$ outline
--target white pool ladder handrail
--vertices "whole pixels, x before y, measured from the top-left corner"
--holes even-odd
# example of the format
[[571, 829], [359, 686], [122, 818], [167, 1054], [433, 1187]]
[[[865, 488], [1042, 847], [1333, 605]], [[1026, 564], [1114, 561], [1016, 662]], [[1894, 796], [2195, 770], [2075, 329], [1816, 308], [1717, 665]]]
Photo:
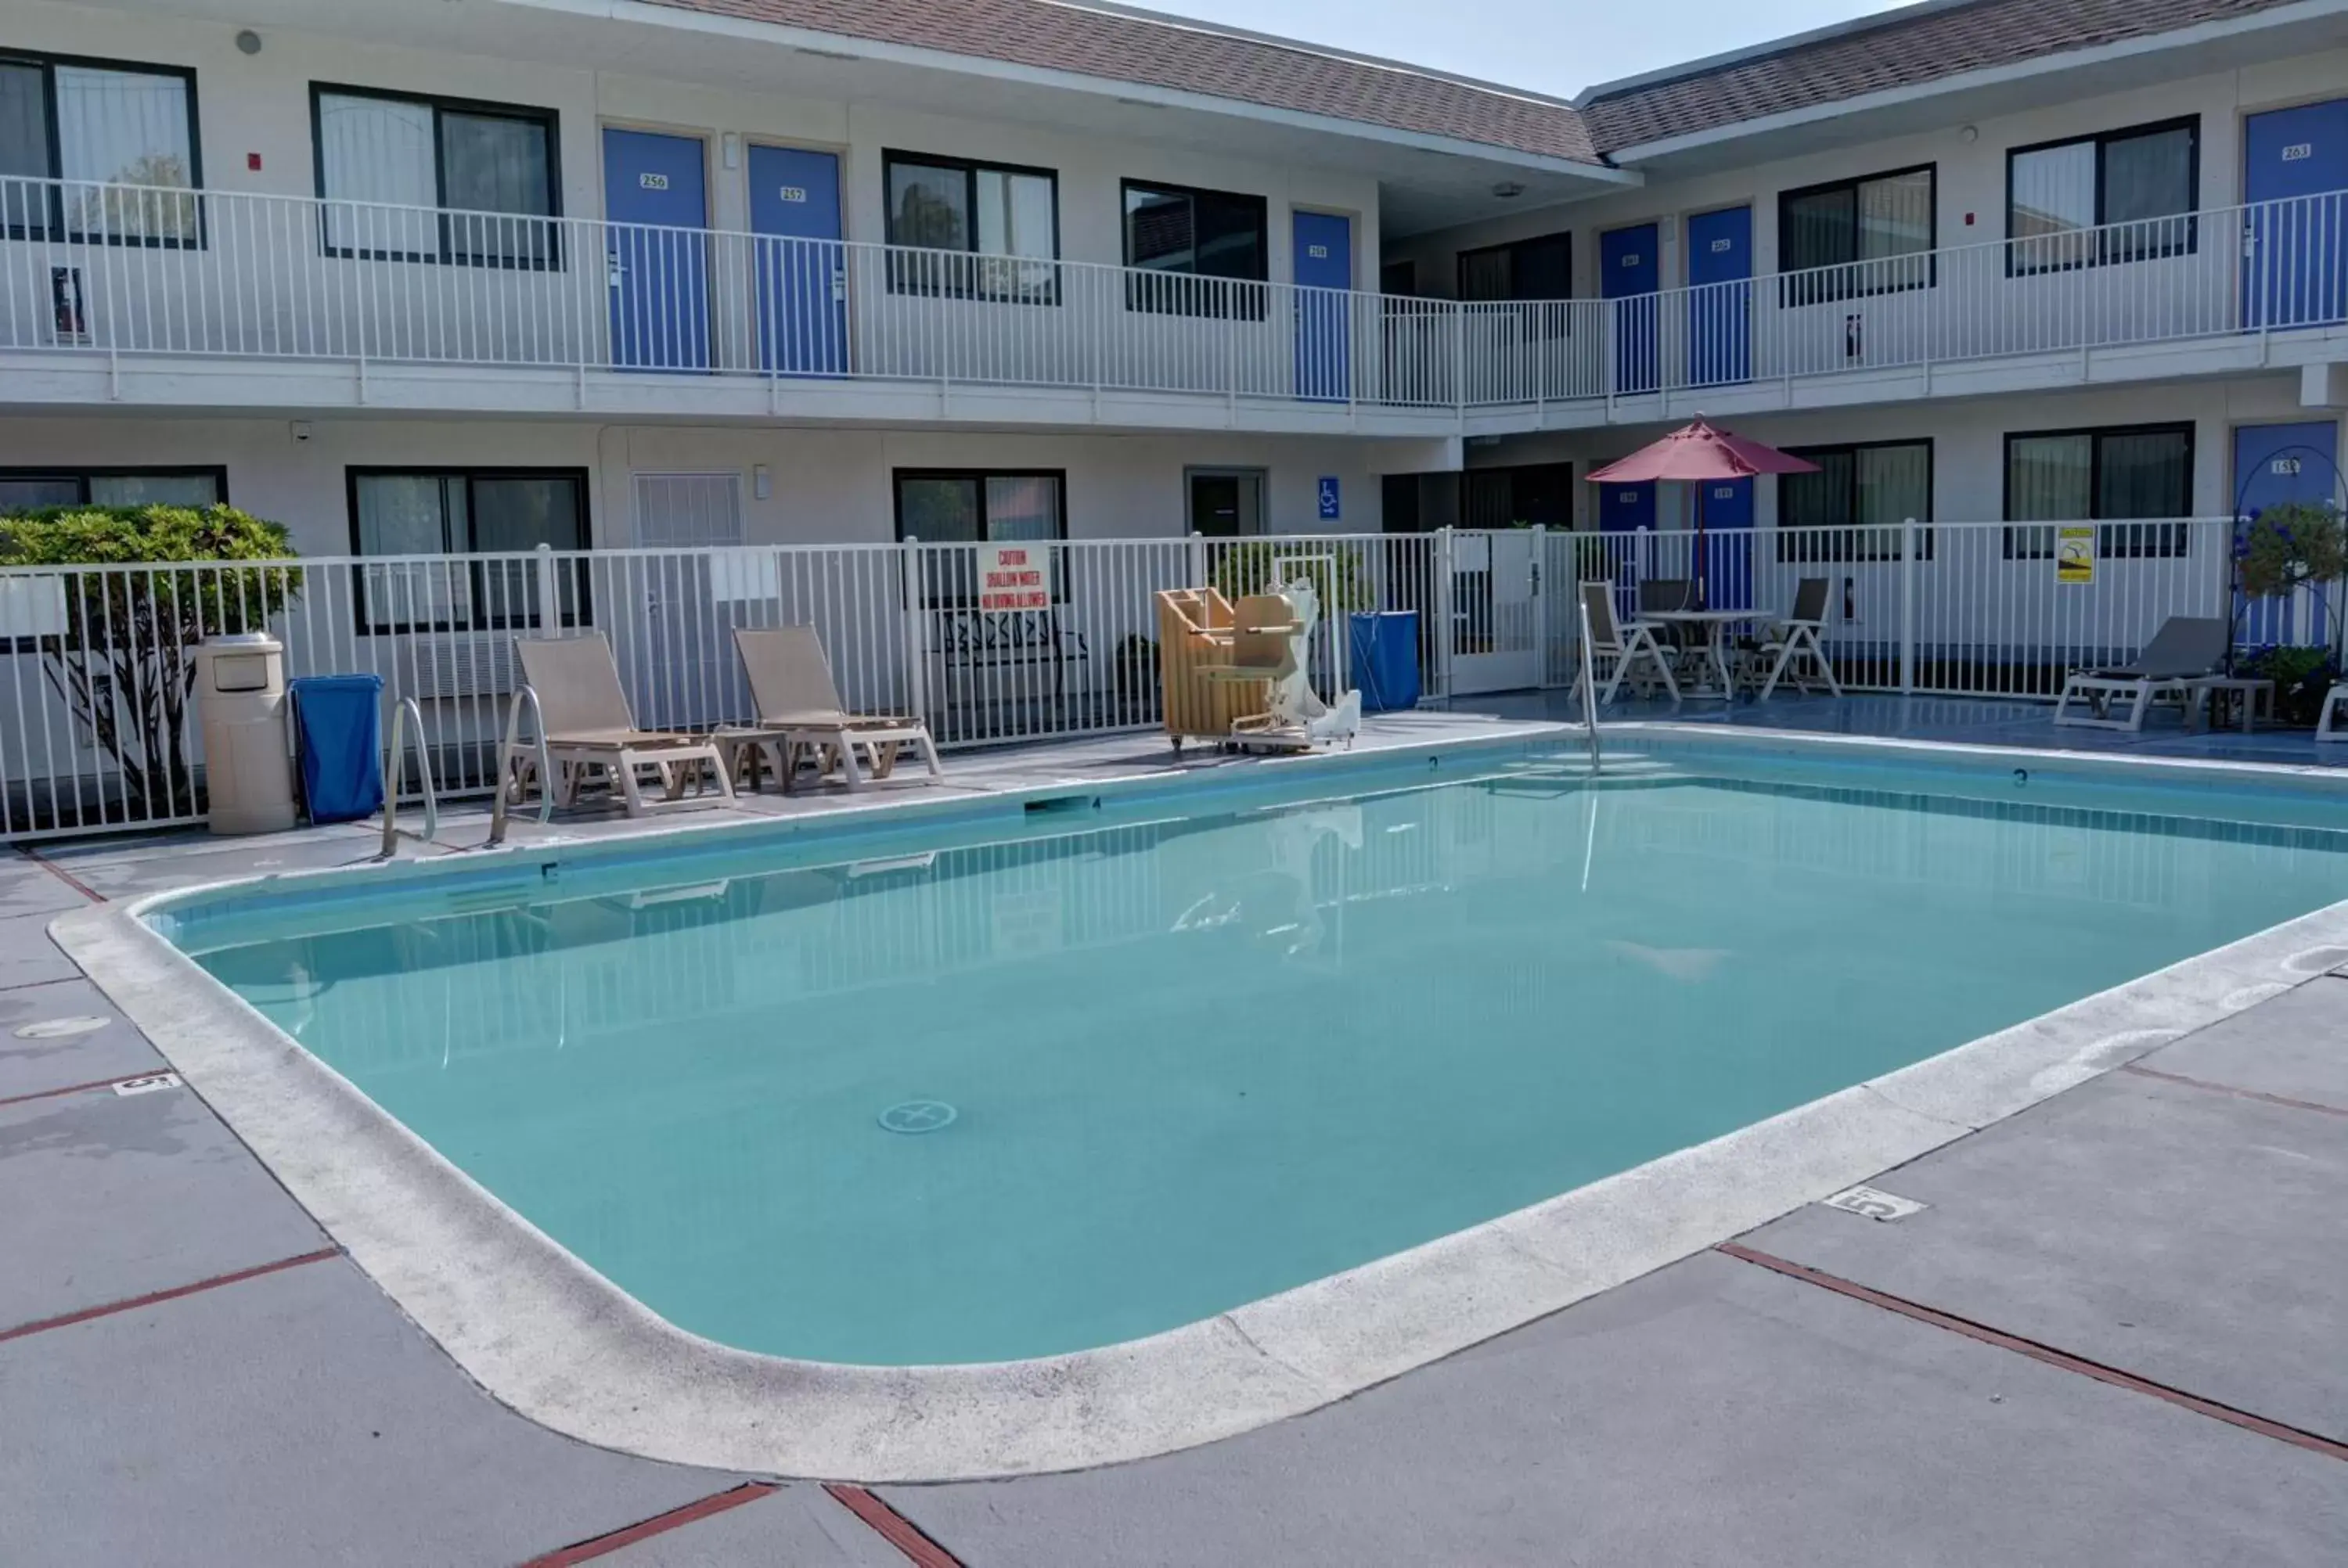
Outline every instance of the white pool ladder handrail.
[[530, 712], [536, 773], [541, 796], [539, 817], [541, 822], [551, 821], [554, 800], [553, 774], [540, 701], [533, 686], [527, 682], [519, 683], [512, 697], [498, 756], [490, 827], [487, 844], [493, 846], [503, 843], [508, 825], [510, 796], [517, 791], [512, 764], [519, 743], [519, 732], [522, 708], [527, 705]]
[[381, 858], [389, 859], [396, 854], [397, 817], [405, 737], [412, 718], [415, 735], [415, 748], [425, 813], [424, 843], [435, 839], [438, 828], [437, 796], [428, 746], [418, 702], [414, 697], [402, 697], [394, 705], [389, 740], [383, 755], [382, 774], [384, 824]]
[[1581, 685], [1591, 774], [1595, 778], [1601, 771], [1601, 752], [1594, 690], [1592, 634], [1587, 602], [1578, 602], [1581, 641]]

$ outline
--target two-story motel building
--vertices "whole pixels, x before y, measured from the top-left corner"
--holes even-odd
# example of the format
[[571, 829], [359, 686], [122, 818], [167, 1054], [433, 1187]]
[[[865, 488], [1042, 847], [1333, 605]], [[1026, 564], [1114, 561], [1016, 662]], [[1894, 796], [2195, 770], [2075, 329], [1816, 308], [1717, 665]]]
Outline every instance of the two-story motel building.
[[1585, 485], [1587, 471], [1699, 411], [1815, 460], [1815, 479], [1722, 488], [1713, 526], [2231, 516], [2240, 503], [2335, 490], [2348, 351], [2348, 0], [1939, 0], [1561, 99], [1109, 5], [989, 0], [905, 7], [872, 0], [18, 0], [0, 29], [0, 503], [217, 497], [287, 523], [310, 555], [822, 541], [1670, 525], [1689, 497]]

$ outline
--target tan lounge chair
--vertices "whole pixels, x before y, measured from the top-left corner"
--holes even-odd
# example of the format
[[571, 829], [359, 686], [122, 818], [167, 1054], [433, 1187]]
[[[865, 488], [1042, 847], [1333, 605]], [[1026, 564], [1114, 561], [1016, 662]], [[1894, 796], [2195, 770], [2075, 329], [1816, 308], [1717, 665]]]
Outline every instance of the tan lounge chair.
[[862, 788], [857, 752], [860, 749], [869, 756], [872, 779], [888, 779], [905, 747], [911, 747], [922, 758], [932, 782], [942, 776], [933, 740], [923, 720], [907, 716], [852, 714], [843, 708], [819, 631], [812, 626], [798, 625], [768, 629], [736, 629], [736, 640], [757, 711], [757, 727], [781, 736], [784, 788], [790, 787], [802, 750], [813, 753], [819, 774], [828, 774], [835, 758], [850, 791]]
[[[726, 799], [733, 798], [718, 747], [705, 736], [640, 730], [635, 726], [610, 646], [599, 630], [572, 637], [514, 639], [524, 682], [513, 696], [499, 758], [499, 780], [517, 803], [532, 775], [539, 775], [543, 819], [556, 804], [572, 806], [590, 774], [602, 774], [633, 817], [656, 805], [680, 803], [688, 784], [699, 785], [705, 764]], [[639, 784], [639, 771], [657, 770], [664, 799], [647, 803]], [[526, 703], [535, 704], [538, 737], [533, 743], [520, 739], [520, 712]]]

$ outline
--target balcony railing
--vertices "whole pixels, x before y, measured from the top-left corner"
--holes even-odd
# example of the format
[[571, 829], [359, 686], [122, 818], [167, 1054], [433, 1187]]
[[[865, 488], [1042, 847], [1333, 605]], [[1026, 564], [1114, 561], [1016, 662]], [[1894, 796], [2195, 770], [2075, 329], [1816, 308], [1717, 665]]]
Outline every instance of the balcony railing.
[[695, 230], [283, 197], [0, 178], [0, 348], [767, 378], [807, 385], [845, 380], [1077, 390], [1447, 412], [1588, 404], [1653, 395], [2337, 324], [2348, 319], [2348, 192], [1601, 301], [1468, 304], [1074, 262]]

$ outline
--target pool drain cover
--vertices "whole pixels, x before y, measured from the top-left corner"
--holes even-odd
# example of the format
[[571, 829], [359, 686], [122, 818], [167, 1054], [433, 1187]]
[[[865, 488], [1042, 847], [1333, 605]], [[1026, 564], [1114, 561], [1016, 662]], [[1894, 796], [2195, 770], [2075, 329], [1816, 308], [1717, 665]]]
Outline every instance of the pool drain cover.
[[952, 1104], [933, 1100], [913, 1100], [895, 1104], [880, 1112], [877, 1120], [881, 1128], [893, 1133], [911, 1135], [929, 1133], [945, 1129], [957, 1120], [958, 1111]]

